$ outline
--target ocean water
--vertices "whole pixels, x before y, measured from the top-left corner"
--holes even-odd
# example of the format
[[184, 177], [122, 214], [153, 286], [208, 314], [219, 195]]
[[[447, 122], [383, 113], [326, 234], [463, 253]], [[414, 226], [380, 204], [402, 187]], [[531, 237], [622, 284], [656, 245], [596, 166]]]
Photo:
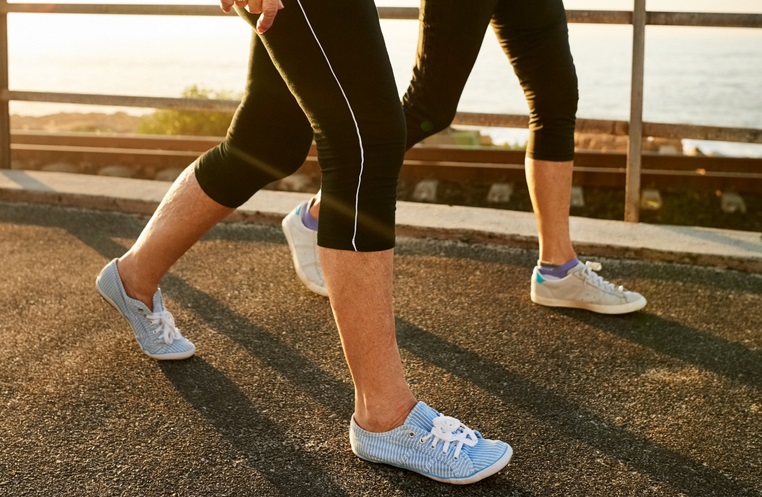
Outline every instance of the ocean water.
[[[185, 88], [195, 85], [219, 92], [240, 93], [245, 79], [250, 33], [249, 26], [233, 16], [224, 18], [13, 14], [9, 16], [9, 82], [12, 90], [178, 97]], [[762, 30], [652, 26], [647, 28], [644, 115], [646, 121], [762, 128]], [[579, 118], [625, 119], [629, 118], [631, 49], [631, 28], [624, 26], [584, 25], [570, 25], [570, 40], [580, 83]], [[526, 114], [527, 109], [518, 81], [490, 30], [460, 102], [460, 111]], [[418, 26], [416, 21], [382, 21], [400, 95], [405, 91], [414, 61]], [[104, 112], [123, 110], [134, 114], [151, 112], [147, 109], [122, 109], [75, 105], [11, 102], [11, 113], [39, 116], [59, 111]], [[762, 145], [686, 141], [686, 147], [698, 145], [704, 150], [731, 155], [762, 156]], [[486, 130], [496, 141], [524, 141], [525, 130]], [[417, 5], [409, 0], [378, 1], [379, 5]], [[620, 7], [629, 8], [620, 0]]]

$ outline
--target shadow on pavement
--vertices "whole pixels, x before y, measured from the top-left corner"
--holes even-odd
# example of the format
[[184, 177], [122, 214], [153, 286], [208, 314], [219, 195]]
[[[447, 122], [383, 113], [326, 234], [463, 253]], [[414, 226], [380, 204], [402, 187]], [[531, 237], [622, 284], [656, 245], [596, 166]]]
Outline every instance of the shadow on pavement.
[[571, 309], [553, 309], [559, 314], [573, 320], [577, 320], [600, 330], [631, 342], [651, 349], [656, 352], [694, 365], [703, 370], [707, 370], [758, 390], [762, 390], [762, 354], [737, 343], [726, 340], [721, 337], [709, 334], [677, 322], [644, 312], [639, 314], [635, 320], [628, 320], [628, 326], [622, 326], [619, 318], [608, 316], [600, 316]]
[[[675, 489], [690, 495], [751, 495], [754, 491], [737, 483], [720, 472], [626, 430], [611, 425], [605, 420], [569, 400], [516, 375], [510, 371], [485, 359], [479, 355], [451, 343], [407, 321], [398, 320], [398, 338], [401, 348], [489, 392], [509, 404], [526, 411], [535, 417], [548, 422], [565, 435], [582, 441], [646, 473]], [[453, 361], [451, 357], [458, 357], [458, 362]]]
[[291, 447], [278, 425], [260, 412], [230, 379], [201, 358], [197, 357], [189, 361], [177, 363], [170, 361], [159, 362], [159, 366], [178, 391], [226, 440], [246, 457], [251, 465], [266, 479], [287, 496], [294, 490], [293, 474], [283, 470], [288, 467], [298, 467], [299, 494], [306, 494], [338, 496], [348, 495], [331, 477], [331, 472], [303, 450]]

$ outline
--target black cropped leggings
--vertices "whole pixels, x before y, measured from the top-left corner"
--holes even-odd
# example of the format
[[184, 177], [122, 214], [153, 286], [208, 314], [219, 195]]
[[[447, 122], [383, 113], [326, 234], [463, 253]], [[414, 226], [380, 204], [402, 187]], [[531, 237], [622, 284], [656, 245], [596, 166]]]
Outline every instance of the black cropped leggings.
[[[265, 185], [290, 175], [302, 165], [314, 136], [322, 174], [322, 202], [318, 242], [322, 247], [369, 252], [393, 248], [397, 181], [405, 150], [405, 122], [382, 35], [375, 5], [372, 0], [283, 0], [285, 8], [277, 14], [274, 25], [265, 34], [253, 36], [247, 85], [224, 142], [203, 154], [196, 163], [195, 175], [203, 191], [217, 202], [228, 207], [238, 207]], [[240, 9], [238, 13], [253, 25], [258, 17]]]
[[[399, 170], [400, 140], [405, 140], [404, 130], [400, 131], [399, 103], [393, 104], [389, 89], [391, 74], [378, 28], [351, 22], [340, 6], [359, 4], [355, 9], [369, 9], [367, 0], [322, 0], [316, 13], [326, 26], [330, 58], [335, 58], [339, 80], [345, 83], [361, 122], [362, 147], [358, 146], [358, 135], [346, 111], [347, 104], [326, 72], [323, 55], [308, 32], [292, 38], [290, 32], [276, 30], [280, 23], [295, 23], [299, 8], [289, 1], [276, 18], [275, 26], [260, 39], [254, 34], [247, 89], [224, 142], [200, 158], [195, 175], [207, 195], [224, 206], [238, 207], [266, 184], [291, 174], [302, 164], [315, 135], [323, 177], [322, 198], [318, 244], [326, 247], [355, 249], [346, 241], [356, 228], [361, 232], [359, 250], [383, 249], [393, 242], [393, 192]], [[562, 0], [422, 0], [418, 56], [410, 85], [402, 101], [407, 131], [405, 149], [451, 125], [464, 87], [480, 49], [487, 27], [491, 24], [522, 85], [530, 111], [528, 158], [564, 162], [573, 159], [575, 119], [578, 95], [576, 74], [569, 46], [567, 24]], [[360, 182], [357, 168], [364, 170]], [[382, 50], [385, 56], [371, 55]], [[363, 11], [366, 18], [376, 15]], [[285, 55], [278, 58], [278, 47]]]
[[569, 45], [566, 15], [562, 0], [470, 0], [466, 2], [455, 0], [422, 0], [417, 60], [410, 85], [402, 101], [407, 125], [407, 148], [450, 125], [455, 116], [459, 99], [480, 50], [486, 29], [491, 24], [503, 49], [507, 55], [523, 89], [529, 109], [530, 138], [527, 147], [527, 156], [534, 159], [553, 161], [571, 161], [574, 155], [574, 132], [578, 98], [577, 77]]

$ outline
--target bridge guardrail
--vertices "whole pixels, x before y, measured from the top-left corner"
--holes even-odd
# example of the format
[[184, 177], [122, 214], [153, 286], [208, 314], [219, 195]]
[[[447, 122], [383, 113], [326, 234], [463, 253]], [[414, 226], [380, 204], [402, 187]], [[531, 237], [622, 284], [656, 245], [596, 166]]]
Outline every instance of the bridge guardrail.
[[[644, 169], [643, 138], [649, 136], [672, 138], [685, 138], [753, 143], [762, 143], [762, 129], [756, 129], [643, 122], [643, 86], [645, 58], [645, 27], [649, 25], [752, 28], [762, 28], [762, 14], [691, 13], [679, 12], [649, 12], [646, 8], [646, 0], [634, 0], [633, 11], [567, 11], [567, 17], [570, 23], [619, 24], [633, 25], [630, 115], [628, 121], [579, 120], [578, 131], [587, 132], [593, 131], [628, 136], [628, 147], [625, 170], [625, 221], [638, 222], [641, 182]], [[12, 148], [11, 141], [9, 101], [23, 101], [184, 109], [193, 110], [227, 110], [233, 108], [238, 102], [211, 100], [198, 100], [116, 95], [97, 95], [45, 92], [13, 91], [8, 88], [8, 15], [16, 13], [53, 14], [146, 15], [195, 16], [225, 16], [216, 5], [182, 5], [82, 4], [58, 4], [10, 3], [6, 0], [0, 0], [0, 164], [10, 164]], [[455, 124], [482, 126], [526, 127], [527, 116], [491, 114], [458, 113]], [[382, 19], [418, 19], [418, 8], [382, 7], [378, 10]], [[574, 168], [583, 174], [581, 167], [578, 160]]]

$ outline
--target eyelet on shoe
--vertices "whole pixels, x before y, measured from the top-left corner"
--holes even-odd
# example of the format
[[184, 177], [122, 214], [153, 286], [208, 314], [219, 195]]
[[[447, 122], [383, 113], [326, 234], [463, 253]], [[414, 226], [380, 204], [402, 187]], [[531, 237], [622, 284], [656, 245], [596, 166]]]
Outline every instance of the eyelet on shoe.
[[411, 438], [415, 436], [415, 433], [411, 431], [410, 433], [409, 431], [409, 437]]
[[425, 443], [425, 441], [422, 437], [421, 439], [420, 437], [419, 442], [421, 444]]

